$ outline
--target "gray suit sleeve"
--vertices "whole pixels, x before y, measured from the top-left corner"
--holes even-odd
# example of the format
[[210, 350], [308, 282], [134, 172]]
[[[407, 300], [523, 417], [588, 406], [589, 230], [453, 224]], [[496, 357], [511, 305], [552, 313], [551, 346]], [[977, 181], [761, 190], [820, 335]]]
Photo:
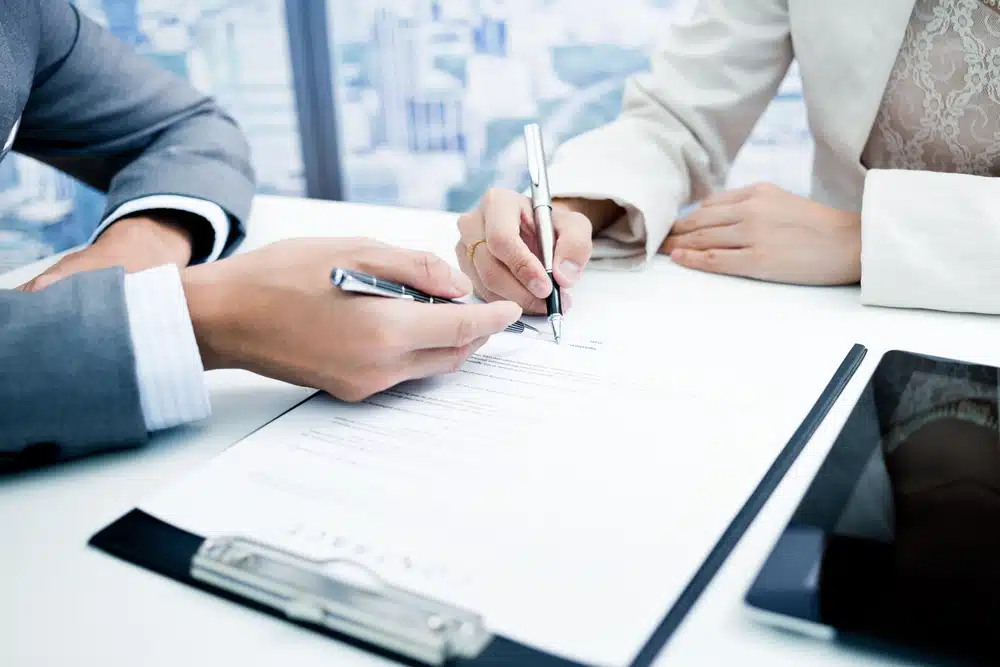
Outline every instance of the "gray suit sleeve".
[[39, 1], [41, 40], [32, 89], [27, 102], [14, 150], [47, 163], [108, 194], [108, 213], [123, 203], [143, 196], [166, 194], [199, 198], [219, 204], [233, 220], [226, 253], [242, 238], [255, 186], [248, 145], [236, 123], [209, 98], [193, 89], [184, 79], [159, 68], [135, 53], [64, 0]]
[[124, 272], [120, 269], [108, 269], [75, 275], [34, 294], [0, 289], [0, 469], [43, 463], [84, 455], [99, 450], [122, 448], [142, 444], [147, 438], [141, 406], [124, 292]]

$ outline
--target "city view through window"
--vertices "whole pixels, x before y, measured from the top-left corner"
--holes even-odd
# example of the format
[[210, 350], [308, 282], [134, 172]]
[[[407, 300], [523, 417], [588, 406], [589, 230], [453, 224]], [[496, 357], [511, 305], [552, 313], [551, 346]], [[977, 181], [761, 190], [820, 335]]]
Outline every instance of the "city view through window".
[[[665, 25], [686, 19], [698, 0], [618, 0], [612, 3], [571, 0], [331, 0], [323, 1], [304, 0], [313, 16], [326, 21], [333, 77], [332, 117], [337, 119], [338, 145], [313, 147], [339, 164], [345, 200], [461, 211], [470, 207], [489, 186], [522, 188], [526, 181], [521, 129], [526, 122], [540, 122], [549, 150], [571, 137], [612, 120], [619, 110], [625, 78], [646, 69]], [[243, 126], [252, 148], [261, 193], [307, 195], [288, 40], [302, 39], [285, 28], [285, 0], [78, 0], [77, 7], [145, 56], [190, 80], [198, 88], [214, 96]], [[103, 211], [103, 196], [26, 158], [12, 156], [0, 164], [0, 271], [79, 244], [89, 238]], [[734, 165], [730, 185], [765, 179], [806, 194], [811, 147], [797, 74], [793, 69]]]

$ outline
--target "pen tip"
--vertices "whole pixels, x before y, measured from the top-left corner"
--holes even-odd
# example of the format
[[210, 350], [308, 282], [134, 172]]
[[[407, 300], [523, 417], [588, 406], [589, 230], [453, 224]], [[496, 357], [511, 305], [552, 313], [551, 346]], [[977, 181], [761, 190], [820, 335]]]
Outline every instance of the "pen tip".
[[551, 317], [550, 321], [553, 333], [554, 339], [557, 344], [561, 342], [562, 336], [562, 318], [556, 314], [555, 316]]

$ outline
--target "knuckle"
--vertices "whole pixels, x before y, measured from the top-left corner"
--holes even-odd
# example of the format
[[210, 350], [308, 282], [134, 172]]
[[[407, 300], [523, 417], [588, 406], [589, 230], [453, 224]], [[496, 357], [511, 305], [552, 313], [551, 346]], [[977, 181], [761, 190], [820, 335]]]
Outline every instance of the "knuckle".
[[458, 229], [461, 236], [464, 237], [470, 234], [474, 233], [476, 224], [476, 213], [471, 212], [460, 215], [458, 219], [457, 224]]
[[477, 272], [485, 287], [494, 291], [499, 288], [503, 284], [500, 270], [496, 265], [491, 263], [486, 265], [481, 268], [477, 268]]
[[489, 187], [481, 199], [482, 208], [486, 209], [490, 208], [503, 198], [505, 193], [501, 188], [495, 187]]
[[495, 228], [486, 229], [485, 238], [487, 247], [493, 255], [500, 257], [506, 256], [512, 252], [514, 247], [512, 239], [502, 231]]
[[470, 315], [463, 315], [459, 319], [455, 329], [454, 338], [452, 347], [460, 348], [466, 345], [473, 339], [473, 335], [475, 328], [475, 323]]
[[467, 345], [453, 351], [449, 356], [446, 366], [446, 370], [449, 372], [458, 372], [471, 354], [471, 346]]
[[418, 252], [415, 257], [416, 269], [431, 282], [437, 282], [448, 281], [450, 278], [450, 272], [445, 262], [432, 253], [426, 252]]
[[530, 269], [531, 259], [523, 253], [517, 253], [506, 262], [512, 273], [517, 277], [520, 282], [525, 283], [532, 278], [532, 273]]

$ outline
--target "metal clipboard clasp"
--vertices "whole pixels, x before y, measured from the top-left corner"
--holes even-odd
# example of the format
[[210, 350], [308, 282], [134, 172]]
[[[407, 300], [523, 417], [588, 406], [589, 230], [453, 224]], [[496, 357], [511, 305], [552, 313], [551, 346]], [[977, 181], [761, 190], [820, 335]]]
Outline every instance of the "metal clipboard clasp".
[[[198, 580], [281, 611], [290, 619], [314, 624], [430, 665], [442, 665], [451, 658], [476, 658], [493, 638], [479, 615], [387, 584], [369, 569], [343, 559], [315, 561], [246, 538], [223, 536], [206, 539], [192, 560], [191, 576]], [[331, 574], [330, 568], [342, 563], [364, 572], [371, 581], [360, 583]]]

